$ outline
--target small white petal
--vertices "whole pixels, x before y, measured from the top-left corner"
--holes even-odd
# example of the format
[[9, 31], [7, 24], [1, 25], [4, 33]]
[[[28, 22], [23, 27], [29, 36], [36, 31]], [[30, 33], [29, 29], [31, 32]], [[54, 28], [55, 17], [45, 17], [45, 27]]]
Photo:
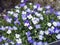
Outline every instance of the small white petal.
[[47, 24], [50, 28], [52, 24], [51, 23], [47, 23]]
[[16, 39], [17, 44], [18, 43], [22, 43], [21, 39], [19, 38], [20, 39]]
[[55, 22], [53, 22], [53, 26], [57, 26], [57, 23]]
[[31, 14], [28, 16], [26, 17], [29, 19], [33, 18]]
[[31, 26], [29, 26], [30, 31], [32, 29], [34, 28]]
[[39, 35], [39, 39], [42, 40], [43, 40], [44, 37], [41, 35]]
[[60, 16], [57, 16], [58, 19], [60, 19]]
[[55, 37], [58, 39], [60, 39], [60, 34], [59, 34]]
[[48, 35], [49, 33], [49, 31], [45, 31], [45, 34]]
[[37, 7], [39, 8], [36, 10], [41, 11], [44, 9], [42, 7]]
[[7, 34], [11, 34], [11, 30], [9, 30], [8, 29]]
[[24, 9], [27, 9], [27, 5], [26, 6], [25, 4]]
[[39, 33], [39, 34], [44, 35], [44, 31], [41, 30]]
[[17, 38], [20, 38], [20, 35], [19, 34], [15, 34], [16, 39]]

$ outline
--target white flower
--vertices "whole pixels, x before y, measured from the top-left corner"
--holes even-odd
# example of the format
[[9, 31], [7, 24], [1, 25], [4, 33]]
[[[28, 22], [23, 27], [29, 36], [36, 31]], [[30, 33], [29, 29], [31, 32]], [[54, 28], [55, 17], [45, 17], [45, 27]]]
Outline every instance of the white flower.
[[11, 34], [11, 30], [9, 30], [8, 29], [7, 34]]
[[46, 42], [44, 42], [44, 45], [48, 45], [48, 43]]
[[45, 13], [45, 11], [42, 12]]
[[22, 14], [26, 14], [26, 12], [24, 11], [22, 11]]
[[47, 24], [50, 28], [52, 24], [48, 22]]
[[7, 43], [3, 44], [6, 45], [10, 45]]
[[5, 29], [8, 29], [8, 26], [6, 26]]
[[44, 9], [42, 7], [38, 7], [37, 9], [38, 11], [42, 11]]
[[15, 26], [13, 26], [13, 30], [17, 30], [17, 27]]
[[10, 14], [13, 14], [15, 12], [11, 11]]
[[39, 35], [39, 39], [42, 40], [43, 40], [44, 37], [41, 35]]
[[34, 10], [36, 8], [38, 7], [35, 5], [33, 5]]
[[19, 9], [16, 9], [16, 12], [19, 13], [20, 13]]
[[47, 36], [49, 33], [48, 29], [47, 31], [44, 32]]
[[39, 34], [44, 35], [44, 31], [41, 30], [39, 33]]
[[60, 34], [59, 34], [55, 37], [58, 39], [60, 39]]
[[19, 34], [15, 34], [16, 39], [17, 38], [20, 38], [20, 35]]
[[42, 14], [37, 12], [35, 12], [35, 15], [38, 17], [42, 16]]
[[20, 7], [19, 6], [15, 6], [15, 8], [19, 9]]
[[13, 16], [17, 18], [18, 17], [18, 13], [14, 13]]
[[32, 17], [32, 20], [33, 24], [37, 24], [39, 21], [39, 19], [34, 17], [33, 19]]
[[29, 19], [33, 18], [31, 14], [26, 17]]
[[32, 3], [29, 3], [29, 5], [32, 5]]
[[28, 27], [30, 30], [34, 28], [31, 26]]
[[20, 39], [16, 39], [17, 44], [18, 43], [22, 43], [21, 39], [19, 38]]
[[58, 19], [60, 19], [60, 16], [57, 16]]
[[12, 12], [10, 11], [6, 12], [9, 14]]
[[40, 20], [43, 20], [44, 19], [42, 15], [40, 18]]
[[57, 23], [55, 22], [53, 22], [53, 26], [57, 26]]
[[13, 45], [15, 44], [15, 43], [11, 41], [10, 43]]
[[27, 5], [26, 6], [25, 4], [24, 9], [27, 9]]

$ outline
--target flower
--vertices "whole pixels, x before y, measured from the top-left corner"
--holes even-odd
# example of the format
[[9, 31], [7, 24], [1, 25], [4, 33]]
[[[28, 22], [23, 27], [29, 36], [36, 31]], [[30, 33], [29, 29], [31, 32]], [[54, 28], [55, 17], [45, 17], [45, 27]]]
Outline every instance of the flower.
[[31, 33], [30, 32], [29, 30], [28, 32], [26, 32], [27, 37], [29, 37]]
[[40, 18], [40, 20], [43, 20], [44, 19], [42, 15]]
[[24, 7], [25, 5], [25, 3], [21, 3], [20, 6], [20, 7]]
[[22, 11], [23, 16], [25, 13], [25, 16], [27, 12], [26, 11]]
[[44, 42], [44, 45], [48, 45], [48, 43], [46, 42]]
[[43, 45], [43, 43], [41, 41], [36, 44], [38, 45]]
[[47, 24], [50, 28], [52, 24], [49, 22]]
[[38, 24], [35, 25], [36, 29], [38, 29], [42, 27]]
[[51, 7], [52, 6], [48, 5], [44, 7], [47, 9], [50, 9]]
[[28, 8], [27, 7], [26, 12], [30, 12], [29, 13], [32, 11]]
[[2, 42], [3, 41], [1, 36], [0, 38], [0, 42]]
[[43, 7], [38, 7], [37, 10], [39, 11], [43, 11]]
[[43, 35], [39, 35], [39, 39], [42, 40], [43, 40], [44, 36]]
[[17, 30], [17, 27], [15, 26], [13, 26], [13, 30]]
[[53, 26], [57, 26], [57, 24], [54, 20], [53, 25]]
[[20, 39], [16, 39], [16, 42], [21, 44], [22, 42], [23, 41], [19, 38]]
[[57, 34], [56, 37], [58, 39], [60, 39], [60, 34]]
[[27, 18], [27, 16], [23, 14], [22, 17], [23, 20], [26, 20]]
[[58, 16], [60, 16], [60, 11], [55, 11], [57, 12], [53, 12]]
[[6, 38], [4, 36], [0, 37], [4, 40], [6, 40]]
[[17, 11], [15, 12], [20, 13], [20, 10], [18, 9], [15, 10]]
[[39, 18], [37, 18], [33, 17], [32, 20], [33, 24], [37, 24], [39, 22]]
[[4, 45], [8, 45], [10, 44], [6, 42]]
[[47, 36], [49, 33], [48, 29], [47, 31], [44, 31], [44, 32]]
[[28, 19], [32, 19], [34, 17], [30, 14], [28, 15], [27, 16]]
[[31, 26], [28, 27], [30, 30], [34, 28]]
[[7, 34], [11, 34], [11, 30], [9, 30], [8, 29]]
[[4, 32], [5, 28], [4, 26], [3, 26], [1, 26], [0, 30], [3, 30]]
[[20, 38], [20, 35], [19, 34], [15, 34], [16, 39], [17, 38]]
[[28, 8], [26, 4], [24, 7], [25, 10]]
[[42, 35], [44, 35], [44, 31], [40, 30], [39, 34]]

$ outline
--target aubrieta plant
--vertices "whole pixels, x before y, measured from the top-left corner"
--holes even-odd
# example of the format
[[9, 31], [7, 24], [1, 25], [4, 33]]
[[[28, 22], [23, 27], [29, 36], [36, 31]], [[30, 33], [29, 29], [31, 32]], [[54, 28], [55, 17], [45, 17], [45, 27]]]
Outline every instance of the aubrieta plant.
[[56, 11], [49, 5], [43, 7], [39, 4], [34, 4], [30, 2], [27, 2], [23, 0], [20, 1], [22, 2], [18, 5], [14, 7], [16, 8], [10, 9], [12, 10], [7, 11], [7, 13], [2, 16], [1, 18], [0, 16], [0, 45], [49, 45], [47, 44], [55, 41], [56, 41], [60, 39], [60, 11]]

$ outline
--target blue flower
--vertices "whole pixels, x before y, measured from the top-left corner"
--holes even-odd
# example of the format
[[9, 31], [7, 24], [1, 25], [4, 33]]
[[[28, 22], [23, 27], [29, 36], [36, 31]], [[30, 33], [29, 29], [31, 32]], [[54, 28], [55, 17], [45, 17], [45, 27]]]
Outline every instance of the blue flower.
[[42, 27], [38, 24], [35, 25], [36, 29], [38, 29]]

